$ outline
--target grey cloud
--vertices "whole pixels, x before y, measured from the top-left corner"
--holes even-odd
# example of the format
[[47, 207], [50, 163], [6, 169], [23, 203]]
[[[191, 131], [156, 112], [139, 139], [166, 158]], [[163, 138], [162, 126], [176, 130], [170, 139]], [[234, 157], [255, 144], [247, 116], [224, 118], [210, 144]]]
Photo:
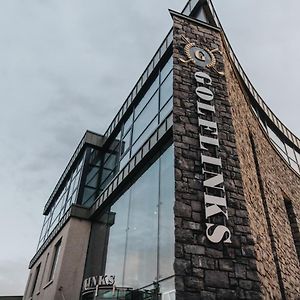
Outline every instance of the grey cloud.
[[[0, 260], [0, 287], [1, 295], [23, 295], [26, 283], [26, 280], [23, 274], [28, 274], [28, 265], [26, 262], [26, 257], [20, 257], [16, 260]], [[19, 245], [21, 250], [22, 245]]]

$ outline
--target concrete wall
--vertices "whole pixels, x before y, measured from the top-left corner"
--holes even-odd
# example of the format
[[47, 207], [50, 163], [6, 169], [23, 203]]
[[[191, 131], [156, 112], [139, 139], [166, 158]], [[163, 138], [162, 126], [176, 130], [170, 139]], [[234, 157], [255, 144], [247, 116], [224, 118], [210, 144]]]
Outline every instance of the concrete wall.
[[[31, 278], [24, 296], [24, 300], [31, 299], [29, 294], [32, 288], [33, 280], [36, 268], [40, 263], [41, 266], [35, 290], [32, 299], [35, 300], [50, 300], [79, 299], [80, 295], [86, 256], [88, 245], [90, 230], [90, 221], [82, 220], [75, 218], [71, 218], [45, 251], [30, 271]], [[55, 246], [61, 238], [61, 247], [56, 268], [53, 279], [49, 283], [49, 276], [52, 263], [54, 250]]]

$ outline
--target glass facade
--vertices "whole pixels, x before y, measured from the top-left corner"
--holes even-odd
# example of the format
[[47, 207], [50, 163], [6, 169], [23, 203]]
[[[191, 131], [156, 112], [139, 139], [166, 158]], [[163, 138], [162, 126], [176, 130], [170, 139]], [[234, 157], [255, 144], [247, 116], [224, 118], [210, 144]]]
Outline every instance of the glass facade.
[[173, 211], [175, 187], [174, 186], [174, 162], [173, 147], [171, 146], [159, 158], [110, 208], [102, 218], [106, 219], [106, 224], [109, 224], [109, 232], [105, 273], [116, 275], [116, 285], [136, 289], [153, 289], [153, 282], [159, 282], [160, 287], [160, 291], [169, 297], [164, 299], [175, 299], [175, 293], [173, 297], [174, 283], [174, 272], [173, 268], [175, 239], [174, 236], [174, 215]]
[[173, 57], [170, 57], [166, 64], [159, 70], [149, 87], [124, 123], [120, 132], [121, 139], [120, 156], [120, 169], [125, 166], [129, 160], [143, 144], [151, 134], [168, 115], [171, 111], [173, 105], [172, 101], [173, 89], [173, 74], [172, 70], [173, 66]]
[[83, 165], [83, 159], [77, 165], [65, 183], [57, 197], [57, 200], [53, 202], [52, 206], [50, 209], [49, 213], [45, 216], [42, 229], [39, 240], [38, 247], [39, 248], [47, 238], [53, 230], [65, 213], [70, 207], [74, 203], [77, 201], [77, 197], [80, 183], [80, 179], [82, 171]]
[[279, 136], [279, 135], [274, 132], [267, 124], [266, 126], [264, 126], [267, 130], [267, 132], [272, 141], [276, 148], [280, 153], [281, 155], [296, 172], [300, 174], [300, 153], [294, 147], [289, 145], [282, 140]]
[[[116, 133], [112, 142], [102, 151], [88, 147], [85, 151], [80, 162], [66, 181], [59, 194], [53, 202], [51, 207], [48, 213], [45, 217], [38, 245], [38, 248], [42, 245], [69, 208], [74, 203], [88, 207], [93, 204], [98, 196], [108, 185], [114, 177], [126, 164], [164, 120], [169, 116], [172, 110], [173, 103], [172, 99], [173, 91], [173, 58], [171, 55], [166, 63], [157, 71], [147, 90], [143, 94], [131, 110], [131, 113], [121, 125], [120, 131]], [[81, 188], [81, 182], [83, 187]]]
[[118, 149], [119, 145], [119, 139], [116, 139], [112, 144], [106, 153], [95, 149], [88, 149], [86, 155], [86, 163], [85, 161], [86, 168], [83, 180], [84, 182], [84, 189], [83, 194], [81, 199], [78, 199], [78, 202], [82, 205], [86, 207], [90, 207], [94, 202], [96, 198], [103, 190], [115, 175], [118, 171], [117, 166], [117, 159], [119, 155]]
[[80, 203], [89, 208], [94, 202], [98, 195], [107, 187], [118, 171], [122, 169], [158, 127], [171, 113], [173, 105], [172, 97], [173, 93], [173, 57], [171, 56], [163, 67], [158, 70], [148, 88], [132, 110], [130, 114], [122, 124], [120, 131], [115, 134], [115, 137], [105, 151], [105, 154], [97, 151], [88, 159], [89, 169], [85, 182], [84, 192], [83, 197]]

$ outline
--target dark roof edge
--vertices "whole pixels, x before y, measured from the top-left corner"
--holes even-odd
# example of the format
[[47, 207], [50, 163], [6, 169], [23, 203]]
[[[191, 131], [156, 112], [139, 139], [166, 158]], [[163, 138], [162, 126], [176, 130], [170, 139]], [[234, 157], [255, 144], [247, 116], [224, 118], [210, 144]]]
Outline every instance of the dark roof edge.
[[77, 159], [86, 145], [90, 145], [101, 148], [105, 141], [105, 137], [104, 136], [94, 132], [87, 130], [78, 145], [76, 149], [62, 174], [55, 187], [48, 200], [45, 205], [44, 209], [43, 214], [47, 214], [52, 203], [58, 191], [72, 167], [77, 160]]
[[217, 27], [207, 23], [191, 17], [187, 16], [183, 14], [170, 9], [169, 8], [169, 12], [172, 18], [175, 16], [186, 20], [193, 23], [197, 24], [219, 32], [221, 31], [221, 29]]

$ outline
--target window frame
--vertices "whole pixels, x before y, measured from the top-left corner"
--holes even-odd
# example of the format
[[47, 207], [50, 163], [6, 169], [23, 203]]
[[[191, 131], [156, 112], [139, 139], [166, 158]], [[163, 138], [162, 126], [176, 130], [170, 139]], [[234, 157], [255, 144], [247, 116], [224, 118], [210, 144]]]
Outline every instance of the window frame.
[[51, 265], [49, 271], [48, 278], [48, 282], [52, 281], [54, 278], [55, 272], [57, 268], [58, 261], [60, 252], [61, 252], [62, 242], [62, 238], [60, 238], [57, 243], [56, 243], [54, 247], [54, 251], [52, 256]]

